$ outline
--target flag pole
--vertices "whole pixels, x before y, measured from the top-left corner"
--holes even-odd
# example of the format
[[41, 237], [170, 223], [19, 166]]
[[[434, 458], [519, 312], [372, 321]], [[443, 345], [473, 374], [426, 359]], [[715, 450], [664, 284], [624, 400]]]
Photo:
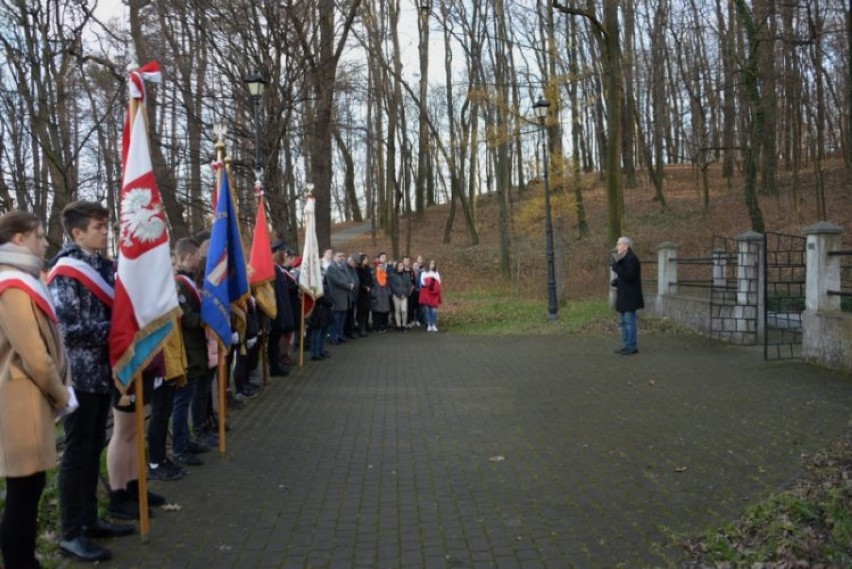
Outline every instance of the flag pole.
[[143, 544], [147, 544], [149, 540], [150, 529], [148, 503], [147, 480], [147, 462], [145, 449], [144, 422], [144, 388], [141, 374], [137, 374], [133, 381], [135, 388], [135, 404], [136, 444], [140, 523], [140, 539]]
[[[227, 365], [226, 347], [219, 337], [217, 338], [218, 348], [217, 373], [217, 378], [219, 413], [218, 431], [219, 437], [219, 448], [220, 456], [224, 457], [226, 450], [225, 428], [227, 419], [227, 388], [229, 381]], [[224, 131], [222, 128], [217, 134], [217, 139], [215, 146], [217, 161], [221, 168], [216, 170], [215, 188], [220, 189], [222, 175], [221, 169], [225, 167], [225, 150]], [[221, 199], [224, 197], [218, 194], [217, 199]], [[214, 203], [214, 213], [218, 206]]]
[[[147, 460], [145, 444], [144, 417], [144, 398], [141, 374], [138, 374], [133, 380], [136, 402], [134, 406], [134, 415], [136, 428], [135, 449], [137, 460], [138, 499], [140, 515], [140, 541], [144, 544], [149, 543], [150, 525], [148, 506], [147, 479]], [[127, 130], [132, 129], [136, 115], [141, 110], [147, 126], [147, 117], [144, 113], [144, 107], [140, 108], [139, 100], [131, 96], [129, 101]], [[130, 138], [130, 132], [128, 132], [128, 141]]]
[[220, 456], [224, 457], [226, 450], [225, 428], [227, 417], [227, 386], [228, 380], [226, 360], [226, 347], [218, 338], [218, 362], [217, 367], [219, 394], [219, 421], [218, 425], [219, 435], [219, 446]]
[[261, 351], [260, 355], [261, 359], [263, 377], [262, 379], [264, 391], [268, 386], [269, 380], [268, 357], [268, 335], [266, 329], [262, 327], [261, 334]]
[[301, 294], [301, 308], [300, 329], [299, 352], [299, 367], [303, 367], [304, 354], [305, 332], [305, 298], [304, 294]]

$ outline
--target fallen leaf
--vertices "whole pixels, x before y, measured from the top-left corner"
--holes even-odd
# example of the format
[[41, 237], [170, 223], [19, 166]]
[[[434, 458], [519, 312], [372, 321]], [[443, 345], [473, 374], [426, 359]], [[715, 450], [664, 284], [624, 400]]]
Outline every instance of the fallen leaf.
[[674, 469], [675, 472], [684, 472], [689, 469], [688, 468], [687, 466], [679, 466]]
[[496, 455], [489, 458], [489, 461], [494, 462], [500, 462], [505, 461], [505, 457], [500, 455]]
[[161, 506], [161, 509], [167, 511], [178, 511], [182, 510], [182, 506], [180, 504], [174, 503], [170, 503], [172, 504], [165, 504]]
[[649, 380], [648, 384], [652, 387], [656, 385], [656, 384], [655, 380]]

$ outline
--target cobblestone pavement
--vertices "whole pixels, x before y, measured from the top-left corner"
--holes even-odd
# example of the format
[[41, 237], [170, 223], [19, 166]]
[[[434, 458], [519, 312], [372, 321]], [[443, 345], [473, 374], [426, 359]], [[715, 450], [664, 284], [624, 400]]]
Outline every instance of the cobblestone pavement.
[[151, 488], [183, 507], [180, 511], [155, 511], [149, 544], [130, 537], [112, 543], [115, 567], [264, 568], [528, 568], [680, 566], [682, 552], [667, 542], [667, 531], [697, 531], [735, 518], [748, 504], [791, 483], [800, 471], [800, 458], [850, 429], [852, 377], [796, 363], [765, 363], [759, 350], [715, 345], [700, 337], [640, 337], [641, 353], [631, 357], [613, 355], [614, 339], [580, 336], [495, 338], [414, 332], [376, 335], [334, 348], [331, 360], [307, 363], [286, 378], [276, 378], [263, 394], [232, 415], [227, 455], [205, 454], [206, 463], [180, 482], [154, 482]]

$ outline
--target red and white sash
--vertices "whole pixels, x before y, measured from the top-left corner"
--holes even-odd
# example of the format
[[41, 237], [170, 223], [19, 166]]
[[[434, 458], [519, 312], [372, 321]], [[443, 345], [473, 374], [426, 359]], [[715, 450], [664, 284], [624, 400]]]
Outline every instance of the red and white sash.
[[113, 306], [114, 290], [112, 286], [91, 266], [81, 260], [69, 257], [61, 257], [48, 274], [46, 281], [47, 285], [57, 276], [64, 276], [75, 279], [82, 284], [94, 295], [110, 308]]
[[196, 300], [200, 304], [201, 302], [201, 295], [195, 282], [191, 278], [186, 275], [180, 274], [176, 274], [175, 278], [186, 285], [192, 292]]
[[56, 323], [57, 319], [51, 298], [43, 283], [39, 280], [28, 274], [22, 271], [14, 270], [5, 270], [0, 272], [0, 294], [9, 288], [17, 288], [22, 290], [28, 294], [36, 305], [41, 309], [50, 320]]

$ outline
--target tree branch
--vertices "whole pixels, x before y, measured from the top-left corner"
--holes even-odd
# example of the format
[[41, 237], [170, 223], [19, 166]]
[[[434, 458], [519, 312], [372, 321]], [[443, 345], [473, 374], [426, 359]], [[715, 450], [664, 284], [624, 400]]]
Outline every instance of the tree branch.
[[591, 23], [593, 32], [598, 36], [600, 40], [604, 40], [608, 36], [608, 32], [604, 26], [591, 12], [584, 10], [560, 4], [558, 0], [552, 0], [552, 7], [562, 13], [571, 16], [580, 16], [587, 19]]

